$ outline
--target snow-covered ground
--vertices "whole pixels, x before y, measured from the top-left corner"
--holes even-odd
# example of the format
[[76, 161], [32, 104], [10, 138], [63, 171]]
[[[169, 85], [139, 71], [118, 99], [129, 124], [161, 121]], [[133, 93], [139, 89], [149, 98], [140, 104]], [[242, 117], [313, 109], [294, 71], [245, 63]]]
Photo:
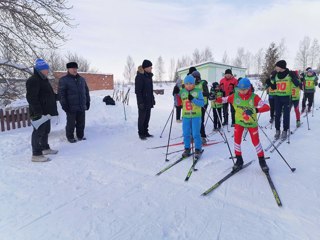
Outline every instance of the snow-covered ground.
[[[172, 108], [172, 85], [166, 86], [165, 95], [156, 95], [157, 106], [151, 112], [150, 131], [155, 137], [142, 142], [137, 134], [137, 111], [134, 90], [130, 95], [130, 105], [126, 107], [127, 121], [125, 121], [123, 106], [119, 103], [115, 106], [107, 106], [101, 101], [105, 95], [112, 95], [111, 91], [99, 91], [91, 93], [92, 99], [91, 108], [87, 113], [85, 134], [88, 140], [72, 144], [68, 143], [65, 138], [65, 116], [59, 107], [60, 117], [52, 121], [52, 131], [48, 140], [52, 148], [60, 151], [47, 163], [32, 163], [30, 140], [32, 128], [26, 128], [0, 133], [0, 240], [78, 240], [167, 239], [214, 239], [227, 240], [238, 239], [255, 240], [259, 239], [304, 240], [320, 240], [320, 164], [318, 151], [320, 130], [319, 126], [320, 110], [314, 110], [314, 117], [309, 117], [311, 131], [308, 131], [306, 118], [302, 118], [303, 125], [291, 138], [291, 144], [284, 143], [279, 149], [291, 166], [297, 169], [293, 174], [277, 153], [267, 153], [270, 172], [283, 204], [280, 209], [276, 203], [265, 176], [262, 172], [257, 161], [224, 183], [216, 190], [206, 197], [199, 195], [229, 172], [232, 165], [226, 143], [221, 143], [206, 147], [201, 159], [197, 165], [198, 171], [193, 173], [189, 181], [185, 183], [184, 179], [192, 163], [190, 159], [186, 160], [159, 176], [154, 175], [168, 164], [165, 160], [166, 148], [153, 150], [147, 148], [167, 144], [169, 128], [159, 137]], [[249, 136], [243, 144], [243, 153], [245, 162], [257, 158]], [[181, 125], [173, 121], [172, 138], [182, 136]], [[266, 113], [260, 117], [260, 125], [266, 125], [270, 115]], [[221, 136], [217, 134], [208, 137], [212, 140], [221, 141]], [[268, 140], [260, 133], [263, 146], [269, 145]], [[180, 156], [180, 152], [169, 156], [172, 162]], [[266, 133], [272, 138], [275, 130], [265, 129]], [[232, 149], [232, 132], [226, 132]], [[316, 101], [316, 108], [320, 106], [320, 96], [317, 92]], [[212, 124], [209, 120], [206, 130], [209, 134], [212, 129]], [[182, 149], [182, 145], [168, 149], [170, 152]], [[182, 141], [182, 138], [177, 138], [170, 143]], [[293, 111], [291, 125], [295, 125]]]

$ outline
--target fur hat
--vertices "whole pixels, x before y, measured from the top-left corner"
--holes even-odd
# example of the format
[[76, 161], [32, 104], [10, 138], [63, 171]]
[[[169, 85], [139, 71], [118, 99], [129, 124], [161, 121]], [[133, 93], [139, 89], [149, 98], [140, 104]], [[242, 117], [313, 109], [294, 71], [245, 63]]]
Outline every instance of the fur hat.
[[77, 68], [78, 70], [78, 64], [75, 62], [70, 62], [66, 64], [66, 68], [68, 69], [69, 68]]
[[191, 67], [190, 66], [189, 71], [187, 75], [189, 75], [193, 73], [194, 71], [198, 71], [197, 70], [195, 67]]

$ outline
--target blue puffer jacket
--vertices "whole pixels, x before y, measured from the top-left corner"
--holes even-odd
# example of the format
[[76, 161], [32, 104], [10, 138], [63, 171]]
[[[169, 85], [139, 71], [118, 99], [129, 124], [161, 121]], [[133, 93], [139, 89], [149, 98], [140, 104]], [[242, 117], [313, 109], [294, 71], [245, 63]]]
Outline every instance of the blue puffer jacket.
[[78, 74], [75, 76], [68, 73], [67, 75], [63, 77], [59, 80], [59, 84], [58, 93], [61, 105], [64, 111], [69, 112], [84, 111], [89, 109], [90, 105], [90, 99], [89, 90], [87, 85], [85, 79]]

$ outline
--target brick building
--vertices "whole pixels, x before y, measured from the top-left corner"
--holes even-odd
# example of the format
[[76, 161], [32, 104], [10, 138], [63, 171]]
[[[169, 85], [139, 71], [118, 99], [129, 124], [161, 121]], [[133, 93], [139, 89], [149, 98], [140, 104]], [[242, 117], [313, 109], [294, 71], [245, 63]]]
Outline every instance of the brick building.
[[[79, 72], [79, 76], [80, 75], [85, 78], [90, 91], [97, 90], [110, 90], [114, 89], [114, 85], [113, 74], [103, 74], [95, 73]], [[58, 71], [60, 72], [54, 72], [53, 74], [54, 76], [56, 85], [58, 84], [58, 80], [63, 76], [66, 75], [66, 72]]]

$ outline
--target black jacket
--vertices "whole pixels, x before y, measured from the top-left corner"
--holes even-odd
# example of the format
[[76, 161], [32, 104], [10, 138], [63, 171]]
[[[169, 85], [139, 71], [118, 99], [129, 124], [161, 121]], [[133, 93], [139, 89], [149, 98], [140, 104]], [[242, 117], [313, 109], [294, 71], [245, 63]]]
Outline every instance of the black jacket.
[[89, 90], [87, 85], [85, 79], [78, 74], [74, 76], [68, 73], [67, 75], [63, 77], [59, 80], [59, 84], [58, 93], [61, 105], [64, 111], [69, 112], [84, 111], [89, 109], [90, 105], [90, 99]]
[[154, 74], [145, 72], [143, 69], [139, 68], [135, 80], [135, 92], [137, 100], [138, 107], [141, 109], [142, 107], [140, 106], [143, 106], [143, 108], [152, 108], [155, 104], [155, 99], [153, 93], [153, 82], [152, 78]]
[[29, 104], [30, 118], [36, 118], [49, 114], [52, 116], [57, 116], [58, 114], [56, 100], [56, 96], [50, 83], [47, 77], [40, 73], [36, 70], [34, 70], [34, 74], [27, 80], [26, 85], [26, 98]]

